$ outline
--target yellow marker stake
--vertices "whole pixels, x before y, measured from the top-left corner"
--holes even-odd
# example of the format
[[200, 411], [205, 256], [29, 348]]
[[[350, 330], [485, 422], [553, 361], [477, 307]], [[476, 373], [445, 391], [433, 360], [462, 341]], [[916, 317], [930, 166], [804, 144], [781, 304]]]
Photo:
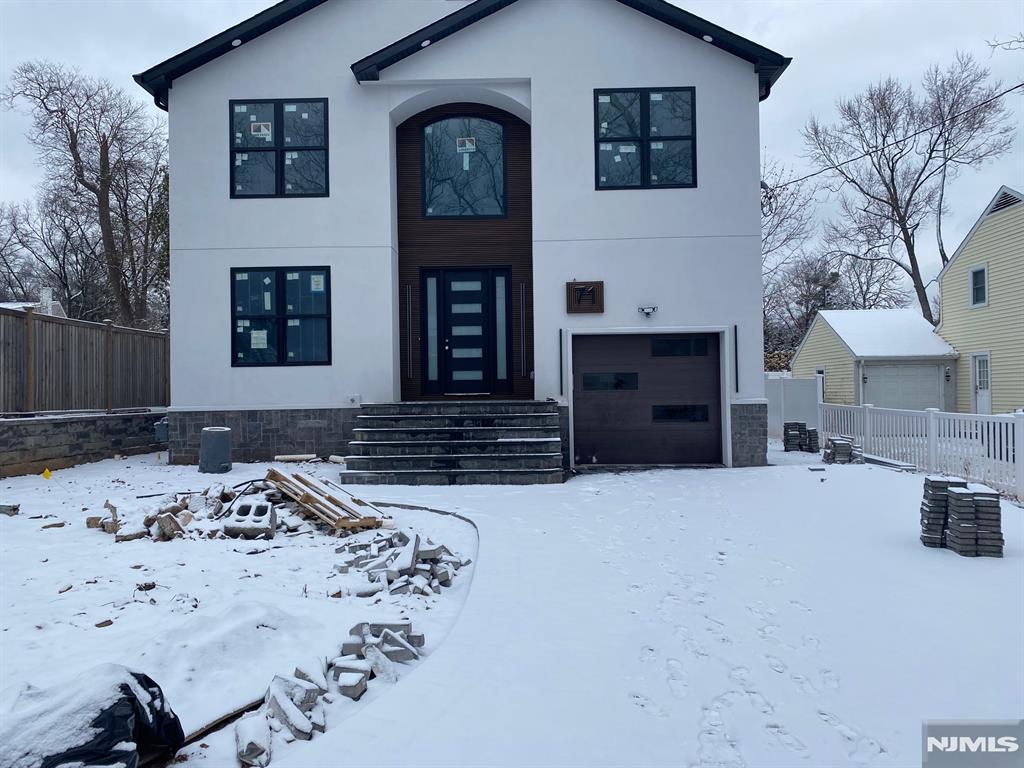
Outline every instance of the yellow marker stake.
[[48, 480], [51, 478], [52, 474], [49, 468], [45, 468], [43, 473], [42, 474], [43, 478]]

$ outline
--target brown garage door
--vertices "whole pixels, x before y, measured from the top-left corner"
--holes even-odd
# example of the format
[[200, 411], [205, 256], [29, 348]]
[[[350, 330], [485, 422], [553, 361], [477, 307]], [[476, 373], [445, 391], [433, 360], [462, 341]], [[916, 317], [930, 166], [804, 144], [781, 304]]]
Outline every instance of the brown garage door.
[[577, 464], [716, 464], [722, 461], [719, 337], [714, 334], [677, 334], [669, 335], [602, 335], [573, 337], [573, 397], [574, 451]]

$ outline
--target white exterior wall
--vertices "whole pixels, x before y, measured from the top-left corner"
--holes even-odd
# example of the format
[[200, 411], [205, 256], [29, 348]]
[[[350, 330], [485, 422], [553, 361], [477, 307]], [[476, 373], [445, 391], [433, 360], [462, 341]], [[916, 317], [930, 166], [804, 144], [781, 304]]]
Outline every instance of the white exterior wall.
[[[333, 0], [176, 81], [170, 93], [172, 180], [172, 407], [179, 408], [342, 406], [356, 393], [364, 400], [393, 400], [399, 392], [393, 126], [423, 108], [468, 97], [513, 111], [532, 124], [535, 354], [536, 397], [568, 398], [559, 389], [558, 329], [739, 327], [739, 393], [730, 385], [732, 400], [763, 397], [759, 240], [758, 89], [754, 66], [612, 0], [522, 0], [385, 70], [379, 83], [356, 84], [349, 68], [351, 63], [464, 4], [447, 0]], [[594, 190], [594, 88], [695, 86], [698, 187], [694, 189], [599, 191]], [[333, 366], [230, 369], [229, 267], [325, 263], [332, 268]], [[231, 200], [228, 193], [228, 99], [311, 97], [329, 98], [330, 198]], [[571, 279], [605, 281], [606, 311], [600, 315], [566, 315], [563, 283]], [[727, 332], [722, 364], [732, 366], [731, 334]], [[639, 305], [658, 305], [658, 312], [647, 320], [636, 311]]]

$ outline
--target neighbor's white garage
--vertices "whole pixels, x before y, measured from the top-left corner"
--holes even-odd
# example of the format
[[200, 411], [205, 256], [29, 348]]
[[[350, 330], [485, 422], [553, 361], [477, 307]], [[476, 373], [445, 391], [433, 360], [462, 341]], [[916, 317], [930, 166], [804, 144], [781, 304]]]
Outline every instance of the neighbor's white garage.
[[932, 363], [886, 364], [882, 363], [865, 363], [862, 368], [863, 402], [886, 408], [921, 410], [928, 408], [943, 408], [942, 366]]

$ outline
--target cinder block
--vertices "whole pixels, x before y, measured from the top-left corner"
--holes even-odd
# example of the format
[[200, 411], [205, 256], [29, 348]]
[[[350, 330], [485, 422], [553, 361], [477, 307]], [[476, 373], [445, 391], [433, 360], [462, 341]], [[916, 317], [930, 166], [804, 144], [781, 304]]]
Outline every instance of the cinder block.
[[336, 677], [338, 692], [342, 695], [353, 700], [358, 700], [365, 693], [369, 676], [368, 672], [354, 672], [341, 672]]
[[277, 524], [276, 510], [269, 502], [243, 502], [233, 508], [229, 517], [224, 521], [224, 534], [232, 538], [254, 539], [258, 538], [273, 539]]

